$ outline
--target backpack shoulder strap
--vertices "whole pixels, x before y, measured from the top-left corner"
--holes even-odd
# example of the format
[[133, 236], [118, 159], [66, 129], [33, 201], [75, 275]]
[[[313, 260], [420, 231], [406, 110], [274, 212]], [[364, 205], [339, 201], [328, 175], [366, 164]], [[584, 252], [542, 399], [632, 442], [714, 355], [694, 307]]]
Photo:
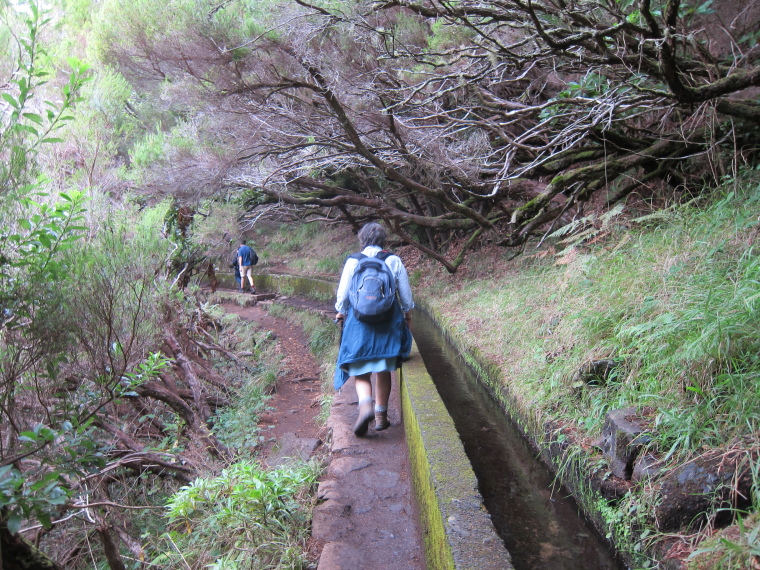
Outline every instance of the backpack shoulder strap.
[[355, 253], [349, 256], [348, 256], [347, 260], [349, 259], [353, 259], [360, 260], [367, 257], [366, 255], [360, 252], [359, 253]]
[[389, 257], [395, 254], [392, 254], [394, 253], [385, 250], [381, 250], [375, 257], [384, 261]]

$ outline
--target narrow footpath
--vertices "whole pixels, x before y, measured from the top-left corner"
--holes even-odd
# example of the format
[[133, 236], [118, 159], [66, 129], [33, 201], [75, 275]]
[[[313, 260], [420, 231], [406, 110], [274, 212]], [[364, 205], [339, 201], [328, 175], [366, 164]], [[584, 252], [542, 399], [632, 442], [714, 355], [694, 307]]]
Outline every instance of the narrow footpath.
[[[304, 459], [317, 455], [329, 463], [318, 487], [318, 503], [314, 510], [310, 556], [318, 570], [424, 570], [425, 563], [416, 502], [412, 488], [408, 451], [401, 416], [398, 380], [394, 374], [389, 413], [391, 428], [376, 432], [372, 423], [366, 437], [357, 439], [352, 430], [358, 405], [352, 379], [334, 397], [327, 426], [319, 426], [320, 398], [319, 366], [309, 351], [306, 336], [302, 330], [282, 319], [272, 317], [260, 305], [242, 306], [235, 303], [238, 292], [219, 290], [225, 309], [257, 324], [275, 335], [284, 357], [283, 364], [288, 372], [278, 380], [269, 405], [271, 409], [260, 418], [259, 426], [264, 436], [260, 457], [270, 467], [286, 464], [290, 457]], [[278, 298], [276, 302], [323, 311], [332, 316], [332, 306], [298, 298]]]
[[351, 570], [355, 569], [420, 570], [425, 567], [415, 499], [413, 495], [407, 447], [403, 428], [397, 379], [394, 373], [389, 413], [391, 425], [387, 430], [377, 432], [371, 427], [366, 437], [358, 438], [353, 434], [352, 427], [357, 414], [358, 402], [352, 380], [347, 383], [335, 397], [328, 423], [332, 436], [330, 464], [326, 476], [320, 483], [318, 495], [323, 502], [314, 510], [313, 537], [325, 543], [318, 570]]

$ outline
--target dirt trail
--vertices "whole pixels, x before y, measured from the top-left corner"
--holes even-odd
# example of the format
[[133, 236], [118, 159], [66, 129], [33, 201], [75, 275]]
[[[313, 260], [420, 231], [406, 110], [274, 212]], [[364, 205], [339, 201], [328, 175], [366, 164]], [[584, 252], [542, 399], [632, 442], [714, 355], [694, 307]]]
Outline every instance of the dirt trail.
[[[352, 380], [335, 396], [327, 427], [317, 425], [320, 394], [319, 366], [309, 351], [306, 336], [302, 330], [282, 319], [273, 318], [260, 306], [244, 307], [225, 303], [225, 309], [255, 322], [275, 334], [285, 357], [283, 364], [288, 371], [278, 382], [269, 404], [272, 409], [260, 419], [259, 426], [265, 439], [261, 452], [264, 461], [271, 467], [288, 461], [288, 457], [306, 458], [315, 453], [323, 453], [329, 465], [320, 483], [318, 494], [320, 503], [315, 507], [310, 554], [320, 570], [366, 570], [380, 568], [387, 570], [422, 570], [425, 566], [416, 502], [412, 491], [408, 455], [401, 417], [398, 386], [395, 376], [389, 411], [392, 426], [387, 430], [377, 433], [371, 424], [367, 438], [356, 438], [351, 430], [357, 410], [357, 401]], [[279, 298], [278, 302], [331, 312], [332, 306], [298, 298]]]

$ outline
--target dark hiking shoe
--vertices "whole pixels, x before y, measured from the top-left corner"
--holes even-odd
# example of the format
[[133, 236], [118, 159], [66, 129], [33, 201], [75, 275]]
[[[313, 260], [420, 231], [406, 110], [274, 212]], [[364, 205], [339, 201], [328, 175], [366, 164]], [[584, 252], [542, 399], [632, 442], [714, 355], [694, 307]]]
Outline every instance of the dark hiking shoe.
[[374, 417], [373, 405], [371, 401], [365, 403], [359, 404], [358, 416], [355, 424], [353, 430], [356, 436], [361, 437], [367, 433], [369, 424]]
[[255, 289], [251, 289], [249, 292], [254, 295], [256, 294], [256, 290]]
[[375, 431], [381, 431], [386, 429], [391, 425], [387, 417], [387, 411], [383, 412], [375, 412]]

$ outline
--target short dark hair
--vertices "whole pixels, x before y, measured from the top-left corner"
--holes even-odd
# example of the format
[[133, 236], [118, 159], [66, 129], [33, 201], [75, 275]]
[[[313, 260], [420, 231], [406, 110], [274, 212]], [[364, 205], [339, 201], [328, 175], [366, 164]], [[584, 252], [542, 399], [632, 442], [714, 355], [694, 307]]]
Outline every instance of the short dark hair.
[[369, 246], [377, 246], [383, 248], [387, 237], [387, 232], [381, 225], [375, 222], [370, 222], [361, 228], [358, 234], [360, 242], [362, 248]]
[[245, 245], [246, 243], [246, 239], [241, 239], [240, 241], [241, 245]]

